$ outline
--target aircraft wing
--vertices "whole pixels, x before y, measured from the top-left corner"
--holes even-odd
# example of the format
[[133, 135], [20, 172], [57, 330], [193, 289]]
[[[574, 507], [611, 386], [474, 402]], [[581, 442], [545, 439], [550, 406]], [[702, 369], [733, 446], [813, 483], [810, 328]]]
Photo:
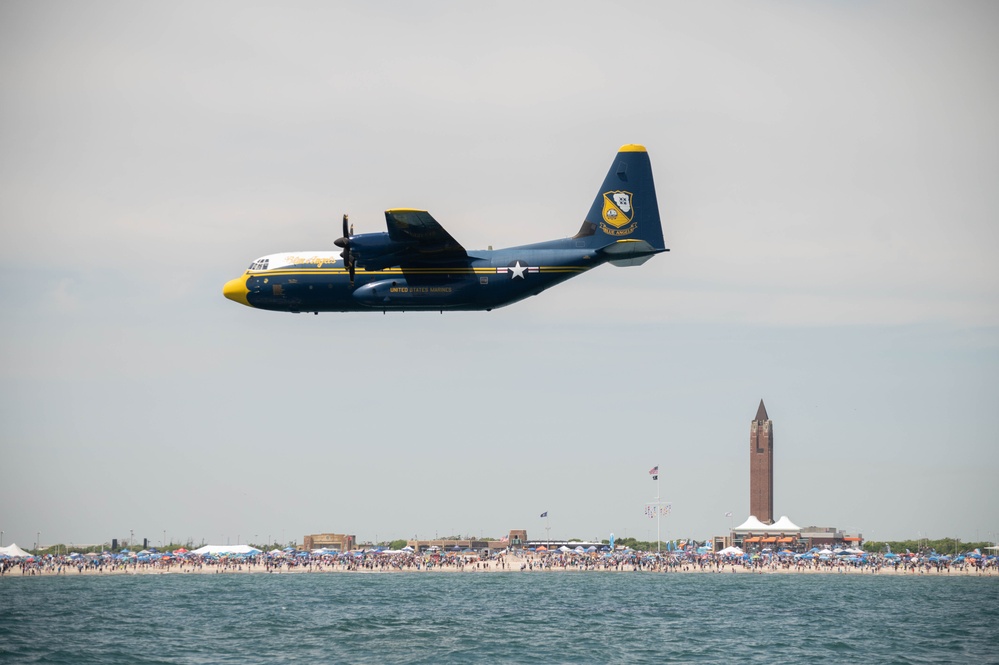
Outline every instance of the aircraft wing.
[[426, 211], [406, 209], [394, 209], [385, 211], [386, 223], [389, 236], [392, 241], [411, 244], [412, 246], [401, 258], [401, 265], [430, 261], [434, 262], [447, 261], [462, 261], [468, 258], [466, 250]]

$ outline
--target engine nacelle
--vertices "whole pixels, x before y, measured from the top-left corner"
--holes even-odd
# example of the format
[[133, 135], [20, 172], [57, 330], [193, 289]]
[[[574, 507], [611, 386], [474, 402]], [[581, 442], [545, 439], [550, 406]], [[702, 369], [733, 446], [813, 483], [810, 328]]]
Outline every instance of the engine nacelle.
[[406, 253], [413, 246], [413, 242], [395, 241], [390, 238], [388, 233], [357, 234], [349, 239], [350, 252], [353, 256], [357, 266], [370, 270], [377, 270], [398, 265], [398, 255]]

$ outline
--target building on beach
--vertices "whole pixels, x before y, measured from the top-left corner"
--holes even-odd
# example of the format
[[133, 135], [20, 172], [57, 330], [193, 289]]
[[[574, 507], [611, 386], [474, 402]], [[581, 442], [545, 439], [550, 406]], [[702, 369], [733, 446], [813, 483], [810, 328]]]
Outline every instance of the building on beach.
[[459, 552], [469, 550], [479, 554], [488, 554], [509, 548], [521, 548], [527, 543], [527, 531], [520, 529], [514, 529], [505, 537], [499, 540], [469, 539], [444, 539], [422, 540], [415, 539], [407, 541], [407, 545], [418, 553], [438, 550], [442, 551]]
[[307, 551], [324, 548], [337, 550], [342, 552], [352, 550], [356, 548], [356, 537], [353, 535], [330, 533], [304, 535], [302, 549]]

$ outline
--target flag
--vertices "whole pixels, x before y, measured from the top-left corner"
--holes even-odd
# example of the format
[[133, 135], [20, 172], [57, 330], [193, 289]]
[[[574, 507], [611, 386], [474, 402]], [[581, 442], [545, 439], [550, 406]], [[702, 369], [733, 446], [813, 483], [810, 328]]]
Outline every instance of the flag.
[[548, 515], [548, 511], [544, 511], [540, 516], [542, 518], [546, 518]]
[[725, 517], [729, 517], [729, 518], [733, 516], [733, 513], [730, 511], [725, 513]]
[[658, 475], [659, 468], [657, 464], [656, 466], [649, 470], [649, 474], [652, 475]]

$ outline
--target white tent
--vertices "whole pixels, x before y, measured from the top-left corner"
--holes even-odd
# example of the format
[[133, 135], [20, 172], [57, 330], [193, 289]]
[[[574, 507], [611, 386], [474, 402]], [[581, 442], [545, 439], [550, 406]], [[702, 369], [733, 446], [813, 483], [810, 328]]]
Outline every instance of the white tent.
[[801, 528], [790, 521], [791, 520], [785, 515], [768, 527], [771, 533], [775, 532], [782, 533], [800, 532]]
[[733, 528], [733, 532], [758, 532], [773, 531], [772, 527], [761, 522], [754, 516], [750, 516], [743, 524]]
[[715, 553], [722, 556], [741, 555], [745, 552], [740, 548], [734, 546], [730, 546], [719, 551], [720, 552]]
[[11, 545], [4, 547], [0, 547], [0, 555], [5, 555], [12, 558], [25, 558], [33, 556], [16, 545], [16, 543], [12, 543]]
[[199, 555], [212, 554], [256, 554], [261, 553], [261, 550], [252, 547], [248, 545], [227, 546], [219, 545], [207, 545], [190, 552], [193, 554]]

